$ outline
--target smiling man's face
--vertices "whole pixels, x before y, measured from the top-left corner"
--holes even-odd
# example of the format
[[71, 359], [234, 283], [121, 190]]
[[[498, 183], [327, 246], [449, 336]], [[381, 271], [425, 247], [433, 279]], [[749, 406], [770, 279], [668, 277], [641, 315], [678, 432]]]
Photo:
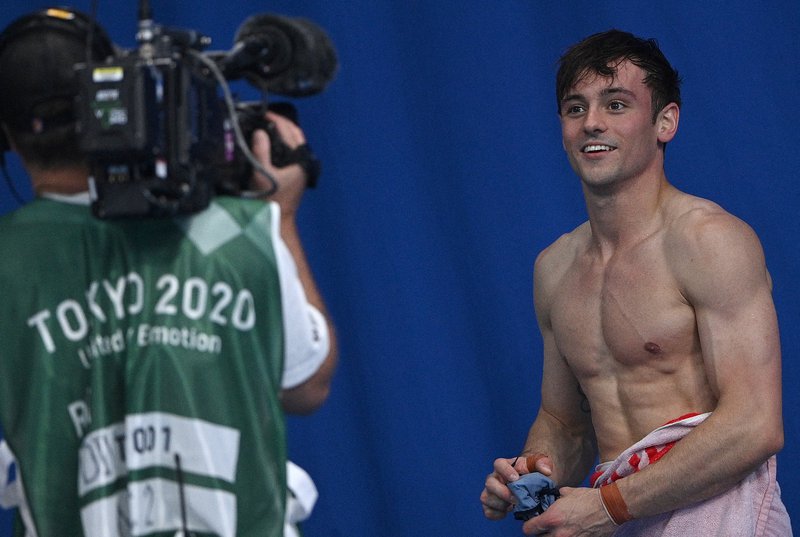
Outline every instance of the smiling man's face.
[[659, 119], [653, 122], [651, 91], [644, 83], [645, 71], [628, 61], [624, 61], [617, 66], [616, 77], [610, 78], [590, 73], [580, 79], [561, 101], [560, 116], [563, 144], [571, 165], [586, 187], [607, 187], [650, 172], [663, 170], [663, 148], [659, 134]]

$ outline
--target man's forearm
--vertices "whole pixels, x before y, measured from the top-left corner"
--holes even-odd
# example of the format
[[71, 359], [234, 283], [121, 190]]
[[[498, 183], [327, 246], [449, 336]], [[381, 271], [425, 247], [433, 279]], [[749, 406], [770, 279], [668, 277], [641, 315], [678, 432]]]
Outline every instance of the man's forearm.
[[751, 473], [780, 448], [780, 444], [769, 431], [746, 427], [739, 429], [727, 425], [724, 413], [715, 411], [707, 420], [675, 445], [660, 461], [629, 477], [619, 481], [618, 486], [630, 512], [636, 519], [678, 509], [712, 497], [724, 492], [734, 486]]
[[523, 451], [524, 456], [540, 453], [549, 456], [553, 464], [553, 470], [550, 477], [560, 486], [577, 486], [582, 482], [589, 472], [595, 459], [596, 453], [596, 445], [592, 429], [588, 426], [581, 426], [569, 427], [541, 408], [536, 419], [529, 431]]

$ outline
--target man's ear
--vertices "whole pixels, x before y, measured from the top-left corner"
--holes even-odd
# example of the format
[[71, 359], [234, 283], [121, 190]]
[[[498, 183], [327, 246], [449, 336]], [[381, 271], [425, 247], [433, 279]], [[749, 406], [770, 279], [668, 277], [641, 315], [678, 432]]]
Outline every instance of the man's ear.
[[673, 102], [665, 106], [658, 115], [656, 122], [658, 141], [665, 144], [673, 139], [677, 131], [679, 122], [680, 110], [679, 106]]

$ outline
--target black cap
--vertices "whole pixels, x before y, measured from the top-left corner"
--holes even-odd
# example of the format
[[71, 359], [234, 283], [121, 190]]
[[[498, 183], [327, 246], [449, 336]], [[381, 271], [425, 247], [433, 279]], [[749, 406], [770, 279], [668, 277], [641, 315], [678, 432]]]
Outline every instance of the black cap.
[[88, 60], [99, 61], [113, 54], [113, 45], [103, 30], [86, 16], [76, 11], [63, 8], [49, 8], [22, 17], [11, 23], [0, 35], [0, 119], [14, 129], [41, 132], [50, 126], [67, 124], [75, 120], [74, 101], [78, 88], [74, 65]]

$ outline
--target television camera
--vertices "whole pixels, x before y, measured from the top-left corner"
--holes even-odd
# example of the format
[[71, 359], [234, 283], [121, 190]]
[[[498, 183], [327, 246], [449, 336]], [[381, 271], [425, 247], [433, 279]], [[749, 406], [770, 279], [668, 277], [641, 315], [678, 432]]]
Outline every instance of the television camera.
[[[78, 78], [77, 121], [81, 148], [88, 154], [91, 167], [90, 192], [93, 213], [100, 218], [171, 216], [196, 212], [206, 207], [214, 195], [253, 197], [267, 196], [278, 187], [274, 179], [250, 152], [249, 143], [253, 130], [265, 129], [270, 137], [273, 163], [277, 168], [296, 162], [305, 168], [309, 186], [314, 187], [320, 171], [319, 162], [307, 144], [292, 150], [282, 142], [273, 124], [264, 118], [267, 108], [297, 121], [294, 108], [290, 103], [267, 103], [267, 96], [273, 93], [290, 97], [304, 97], [322, 92], [338, 70], [337, 56], [330, 40], [323, 30], [309, 20], [269, 14], [253, 15], [243, 22], [236, 34], [233, 48], [227, 51], [206, 51], [211, 39], [195, 31], [167, 27], [154, 23], [147, 1], [140, 2], [136, 49], [118, 52], [105, 61], [89, 61], [75, 66]], [[231, 92], [227, 81], [243, 79], [262, 91], [262, 101], [238, 102]], [[267, 177], [272, 185], [272, 190], [255, 192], [248, 189], [254, 168]]]

